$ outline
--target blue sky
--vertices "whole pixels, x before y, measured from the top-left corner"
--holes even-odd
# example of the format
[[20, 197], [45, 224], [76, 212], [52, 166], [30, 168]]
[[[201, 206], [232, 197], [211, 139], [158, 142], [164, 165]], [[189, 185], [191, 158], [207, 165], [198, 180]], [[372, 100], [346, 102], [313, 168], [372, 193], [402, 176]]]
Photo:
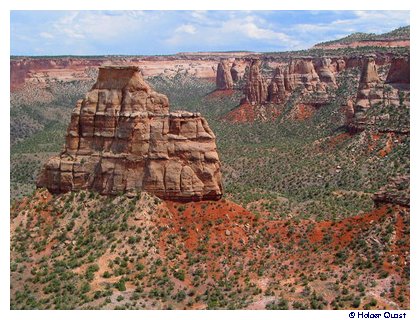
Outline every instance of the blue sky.
[[260, 52], [294, 50], [309, 48], [316, 43], [340, 38], [354, 32], [383, 33], [401, 26], [409, 25], [409, 11], [11, 11], [11, 55], [103, 55], [112, 54], [141, 55], [166, 54], [195, 51], [220, 51], [243, 50]]

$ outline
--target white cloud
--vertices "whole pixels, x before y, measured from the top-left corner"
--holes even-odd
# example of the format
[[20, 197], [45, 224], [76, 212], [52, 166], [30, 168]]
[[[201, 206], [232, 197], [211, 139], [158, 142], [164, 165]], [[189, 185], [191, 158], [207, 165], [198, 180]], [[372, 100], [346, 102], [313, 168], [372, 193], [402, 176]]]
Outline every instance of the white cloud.
[[295, 30], [305, 32], [319, 32], [334, 31], [342, 33], [348, 32], [349, 33], [356, 31], [370, 33], [372, 32], [377, 33], [382, 33], [387, 31], [400, 25], [409, 25], [409, 15], [407, 15], [407, 11], [354, 11], [353, 13], [355, 17], [344, 19], [337, 19], [327, 23], [297, 24], [292, 28]]
[[193, 19], [199, 22], [208, 22], [209, 18], [207, 16], [207, 11], [192, 11], [190, 15]]
[[282, 32], [275, 31], [271, 29], [261, 27], [257, 25], [251, 17], [247, 17], [245, 24], [243, 21], [235, 19], [230, 20], [223, 23], [220, 31], [224, 33], [235, 33], [239, 35], [244, 36], [251, 39], [262, 40], [276, 41], [285, 42], [296, 42], [286, 34]]
[[80, 30], [76, 30], [79, 28], [74, 28], [68, 27], [70, 28], [64, 28], [60, 29], [67, 37], [77, 39], [84, 39], [85, 37], [85, 35]]
[[46, 52], [73, 53], [77, 50], [89, 54], [99, 53], [106, 54], [110, 52], [157, 53], [164, 52], [214, 50], [242, 50], [269, 51], [300, 49], [307, 48], [318, 42], [336, 39], [356, 31], [382, 33], [403, 25], [409, 24], [409, 11], [330, 11], [308, 12], [299, 13], [291, 12], [291, 19], [282, 19], [289, 12], [273, 11], [215, 11], [59, 11], [50, 15], [45, 12], [46, 20], [41, 23], [29, 24], [23, 19], [11, 24], [12, 43], [14, 47], [25, 48], [20, 50], [30, 52], [34, 47], [41, 48]]
[[51, 32], [57, 35], [62, 35], [71, 39], [76, 39], [103, 40], [110, 40], [129, 34], [135, 30], [141, 30], [141, 28], [148, 19], [143, 12], [123, 11], [117, 11], [113, 12], [105, 11], [79, 11], [77, 12], [70, 12], [63, 17], [53, 23]]
[[43, 38], [49, 39], [53, 39], [55, 37], [51, 34], [46, 32], [41, 32], [39, 35]]
[[331, 29], [331, 26], [326, 24], [298, 24], [294, 26], [293, 29], [302, 32], [312, 32], [310, 33], [316, 32], [327, 31]]
[[375, 33], [379, 34], [390, 31], [400, 26], [409, 25], [409, 15], [407, 11], [353, 11], [346, 18], [342, 17], [327, 22], [309, 23], [299, 23], [289, 27], [290, 33], [307, 45], [306, 48], [316, 43], [342, 38], [354, 32]]
[[175, 29], [175, 32], [179, 32], [191, 34], [195, 34], [197, 31], [196, 27], [190, 24], [184, 24]]
[[275, 40], [286, 41], [290, 40], [290, 37], [285, 34], [281, 32], [276, 32], [272, 30], [268, 29], [261, 28], [256, 25], [253, 23], [248, 23], [240, 27], [244, 28], [243, 29], [243, 33], [244, 33], [249, 37], [255, 39], [271, 39]]

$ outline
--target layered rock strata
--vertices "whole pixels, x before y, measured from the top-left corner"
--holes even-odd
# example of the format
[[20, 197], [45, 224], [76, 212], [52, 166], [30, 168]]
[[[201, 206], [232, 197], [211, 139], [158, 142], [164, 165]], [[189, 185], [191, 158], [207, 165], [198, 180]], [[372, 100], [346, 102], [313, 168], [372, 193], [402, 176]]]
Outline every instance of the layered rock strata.
[[330, 84], [335, 87], [337, 87], [335, 76], [333, 71], [337, 68], [341, 68], [341, 66], [333, 66], [331, 63], [331, 59], [327, 58], [322, 58], [319, 62], [317, 66], [317, 70], [316, 70], [319, 77], [320, 81], [325, 83]]
[[368, 57], [364, 59], [354, 110], [354, 117], [348, 127], [351, 132], [359, 132], [364, 130], [368, 126], [373, 126], [379, 121], [391, 118], [389, 113], [378, 116], [367, 116], [367, 112], [372, 106], [379, 105], [383, 107], [402, 108], [408, 108], [410, 105], [410, 72], [409, 59], [402, 57], [393, 58], [385, 82], [380, 79], [377, 70], [374, 57]]
[[275, 104], [280, 104], [285, 102], [290, 94], [290, 93], [291, 92], [286, 90], [285, 81], [285, 74], [286, 70], [285, 70], [280, 66], [275, 69], [273, 78], [272, 79], [268, 87], [268, 101]]
[[384, 99], [386, 100], [386, 104], [398, 107], [410, 107], [410, 61], [408, 57], [399, 57], [392, 60], [390, 68], [387, 77], [385, 81], [384, 92]]
[[299, 86], [303, 86], [305, 90], [311, 92], [316, 90], [317, 85], [320, 81], [319, 77], [316, 71], [313, 63], [311, 58], [301, 58], [303, 59], [291, 60], [288, 69], [288, 73], [285, 75], [286, 79], [286, 89], [290, 91], [295, 89]]
[[257, 59], [252, 59], [249, 71], [247, 85], [246, 83], [245, 94], [246, 100], [252, 105], [259, 105], [263, 104], [267, 101], [268, 93], [267, 85], [265, 80], [262, 76], [260, 69], [261, 65], [261, 60]]
[[410, 89], [410, 62], [409, 58], [405, 57], [397, 57], [392, 60], [390, 68], [385, 83], [388, 84], [405, 89]]
[[61, 155], [48, 160], [40, 174], [37, 183], [37, 187], [45, 187], [54, 193], [86, 189], [94, 190], [104, 194], [112, 194], [142, 190], [150, 192], [161, 198], [180, 201], [208, 199], [216, 200], [221, 198], [222, 194], [220, 163], [215, 142], [215, 136], [204, 118], [197, 113], [181, 112], [169, 112], [169, 105], [167, 97], [152, 90], [142, 77], [138, 67], [101, 67], [97, 81], [83, 100], [79, 100], [71, 116], [71, 121], [67, 131], [65, 148]]
[[376, 65], [373, 57], [367, 57], [364, 61], [359, 82], [355, 107], [355, 122], [360, 125], [366, 121], [365, 115], [367, 110], [374, 105], [382, 102], [383, 96], [383, 85], [382, 85], [378, 74]]
[[373, 199], [376, 205], [379, 206], [383, 204], [395, 204], [408, 207], [410, 206], [410, 177], [407, 175], [403, 176], [398, 176], [394, 178], [390, 179], [388, 184], [380, 188], [380, 190], [373, 195]]
[[327, 91], [328, 86], [337, 88], [334, 72], [337, 68], [344, 68], [344, 61], [332, 64], [330, 59], [321, 59], [319, 67], [322, 77], [318, 75], [314, 64], [311, 57], [304, 57], [299, 59], [291, 59], [287, 65], [281, 64], [275, 67], [273, 76], [270, 81], [261, 71], [261, 60], [257, 59], [252, 59], [248, 73], [245, 89], [245, 97], [241, 102], [240, 106], [229, 113], [226, 117], [227, 120], [235, 122], [247, 122], [250, 117], [257, 116], [257, 119], [264, 121], [275, 118], [281, 114], [284, 106], [293, 92], [297, 90], [301, 90], [301, 97], [299, 102], [303, 104], [313, 111], [330, 102], [331, 95]]
[[346, 69], [346, 63], [344, 59], [339, 58], [335, 60], [332, 64], [335, 68], [334, 72], [340, 72]]

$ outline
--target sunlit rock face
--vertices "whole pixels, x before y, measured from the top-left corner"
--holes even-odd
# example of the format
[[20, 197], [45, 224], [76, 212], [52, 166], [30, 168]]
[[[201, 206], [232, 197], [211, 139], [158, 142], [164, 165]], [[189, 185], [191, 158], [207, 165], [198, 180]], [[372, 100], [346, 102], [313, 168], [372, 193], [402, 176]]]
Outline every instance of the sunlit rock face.
[[167, 97], [152, 90], [142, 77], [138, 67], [118, 67], [100, 67], [97, 81], [83, 100], [78, 101], [72, 113], [66, 136], [66, 146], [61, 154], [48, 160], [38, 177], [37, 186], [47, 188], [54, 193], [86, 189], [94, 190], [104, 194], [115, 194], [140, 190], [150, 192], [164, 199], [183, 201], [190, 201], [206, 199], [216, 200], [221, 198], [222, 191], [220, 163], [215, 142], [215, 136], [205, 120], [200, 114], [180, 111], [169, 113], [169, 103]]

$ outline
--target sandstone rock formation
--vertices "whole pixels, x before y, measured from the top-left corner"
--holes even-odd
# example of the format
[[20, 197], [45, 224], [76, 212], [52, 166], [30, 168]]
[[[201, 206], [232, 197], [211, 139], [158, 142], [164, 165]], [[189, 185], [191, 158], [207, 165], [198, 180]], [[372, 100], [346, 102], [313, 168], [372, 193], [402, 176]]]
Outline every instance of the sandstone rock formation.
[[410, 178], [408, 174], [403, 176], [398, 176], [390, 180], [387, 185], [380, 188], [380, 190], [373, 195], [373, 199], [376, 205], [387, 204], [395, 204], [408, 207], [410, 206]]
[[341, 72], [341, 71], [345, 70], [346, 66], [346, 63], [344, 59], [339, 59], [341, 58], [337, 59], [334, 63], [335, 67], [335, 71], [337, 72]]
[[233, 87], [233, 83], [229, 61], [225, 59], [224, 59], [219, 62], [217, 69], [216, 81], [216, 85], [217, 89], [222, 90], [231, 90]]
[[322, 82], [333, 85], [335, 87], [337, 86], [335, 76], [332, 70], [336, 69], [334, 68], [336, 67], [331, 66], [331, 59], [327, 58], [321, 58], [319, 62], [316, 70], [320, 80]]
[[[310, 57], [301, 59], [292, 59], [289, 63], [287, 67], [278, 67], [276, 68], [272, 79], [268, 88], [268, 101], [272, 103], [281, 104], [285, 103], [292, 92], [298, 88], [302, 88], [302, 97], [309, 93], [310, 94], [314, 93], [319, 96], [311, 98], [316, 98], [315, 104], [323, 105], [328, 99], [326, 92], [327, 86], [337, 87], [334, 72], [338, 65], [331, 65], [331, 59], [323, 58], [319, 60], [315, 67]], [[305, 101], [310, 104], [311, 104], [311, 101]]]
[[248, 78], [246, 86], [245, 91], [246, 100], [252, 105], [259, 105], [264, 104], [267, 100], [268, 93], [267, 89], [267, 85], [264, 78], [262, 77], [260, 69], [261, 64], [261, 60], [257, 59], [253, 59], [250, 66]]
[[346, 104], [343, 106], [344, 112], [344, 125], [346, 126], [350, 125], [353, 120], [354, 116], [354, 106], [353, 101], [352, 99], [348, 99]]
[[399, 107], [403, 106], [408, 107], [410, 106], [410, 63], [409, 58], [401, 57], [393, 59], [385, 82], [384, 91], [384, 97], [386, 104], [394, 106]]
[[316, 71], [311, 58], [303, 58], [299, 59], [294, 59], [290, 61], [289, 66], [288, 74], [285, 75], [286, 90], [293, 90], [301, 85], [308, 91], [315, 91], [317, 83], [320, 81], [319, 77]]
[[230, 70], [232, 79], [234, 83], [241, 81], [243, 78], [245, 73], [246, 65], [245, 61], [237, 59], [235, 59]]
[[285, 85], [285, 70], [279, 66], [275, 70], [274, 75], [269, 85], [268, 90], [268, 101], [272, 103], [279, 104], [284, 103], [287, 99], [290, 94], [290, 91], [287, 91]]
[[409, 58], [401, 57], [393, 58], [385, 83], [393, 86], [397, 86], [404, 89], [410, 89], [410, 62]]
[[[252, 59], [246, 78], [245, 97], [239, 106], [224, 118], [230, 121], [242, 122], [255, 116], [261, 120], [270, 119], [282, 113], [293, 92], [299, 91], [298, 99], [294, 103], [294, 109], [300, 114], [312, 115], [323, 106], [330, 103], [335, 95], [334, 91], [337, 87], [336, 75], [348, 68], [362, 68], [357, 95], [351, 105], [342, 105], [345, 117], [345, 125], [352, 126], [355, 131], [360, 131], [375, 119], [366, 119], [366, 112], [372, 106], [381, 104], [395, 106], [402, 105], [409, 106], [409, 58], [397, 58], [379, 53], [378, 55], [360, 56], [325, 57], [321, 58], [303, 57], [292, 57], [288, 62], [277, 60], [273, 57], [265, 59], [268, 68], [275, 68], [271, 79], [261, 72], [261, 60], [257, 58]], [[386, 82], [380, 79], [377, 69], [377, 65], [384, 66], [391, 65]], [[231, 74], [235, 73], [231, 67]], [[268, 115], [268, 108], [272, 109]]]
[[357, 95], [355, 107], [355, 119], [356, 123], [361, 124], [365, 122], [365, 114], [368, 109], [375, 104], [381, 103], [383, 96], [383, 86], [379, 85], [380, 81], [377, 71], [374, 58], [372, 57], [365, 58], [361, 73]]
[[374, 85], [380, 81], [377, 70], [374, 57], [369, 56], [365, 58], [362, 69], [361, 73], [360, 84], [362, 84], [362, 86], [366, 86], [365, 85], [369, 86], [372, 84]]
[[[377, 126], [378, 123], [388, 121], [391, 117], [390, 113], [372, 115], [368, 117], [367, 110], [375, 105], [383, 107], [402, 108], [408, 108], [410, 105], [410, 79], [409, 58], [399, 57], [392, 59], [385, 83], [379, 77], [376, 66], [374, 57], [370, 56], [364, 59], [354, 110], [354, 117], [348, 126], [350, 132], [359, 132], [364, 130], [369, 126]], [[407, 128], [403, 127], [397, 129], [388, 127], [380, 129], [382, 130], [407, 132]], [[395, 122], [398, 123], [397, 119]]]
[[[327, 91], [327, 86], [337, 87], [334, 72], [336, 65], [331, 65], [331, 60], [327, 59], [323, 59], [320, 63], [319, 69], [322, 75], [322, 80], [317, 73], [311, 57], [306, 57], [297, 59], [291, 59], [287, 65], [283, 64], [277, 64], [274, 71], [273, 77], [268, 81], [262, 74], [260, 68], [262, 62], [258, 59], [252, 59], [250, 67], [248, 72], [245, 90], [245, 97], [241, 102], [237, 109], [231, 111], [225, 118], [230, 121], [237, 122], [244, 122], [248, 119], [255, 117], [263, 121], [271, 120], [279, 116], [283, 111], [284, 107], [290, 96], [296, 90], [300, 90], [299, 104], [295, 105], [296, 110], [304, 110], [305, 115], [311, 116], [317, 110], [322, 106], [330, 102], [331, 95]], [[303, 113], [297, 111], [297, 115]]]
[[148, 191], [164, 199], [183, 201], [207, 199], [220, 199], [222, 194], [220, 164], [215, 142], [215, 137], [204, 118], [197, 113], [181, 112], [169, 113], [169, 104], [166, 96], [153, 91], [143, 79], [138, 67], [101, 67], [97, 81], [83, 100], [78, 101], [76, 107], [72, 112], [71, 121], [67, 131], [65, 148], [61, 155], [48, 160], [40, 174], [37, 183], [37, 187], [45, 187], [55, 193], [66, 192], [71, 190], [92, 189], [104, 194], [114, 194], [139, 190]]

